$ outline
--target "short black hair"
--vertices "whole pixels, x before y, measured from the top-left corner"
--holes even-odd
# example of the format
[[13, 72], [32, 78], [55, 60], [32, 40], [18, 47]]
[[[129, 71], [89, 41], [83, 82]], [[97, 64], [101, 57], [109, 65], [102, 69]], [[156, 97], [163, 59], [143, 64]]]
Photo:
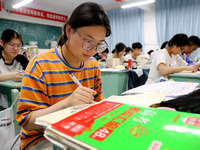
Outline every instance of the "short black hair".
[[126, 48], [125, 44], [123, 43], [118, 43], [117, 45], [116, 43], [115, 49], [117, 52], [118, 53], [124, 50], [124, 48]]
[[168, 43], [168, 46], [173, 46], [175, 43], [177, 47], [186, 46], [184, 45], [189, 45], [189, 39], [187, 35], [182, 33], [181, 33], [174, 35], [169, 41], [165, 41], [161, 46], [161, 49], [165, 48]]
[[101, 53], [109, 53], [109, 49], [107, 48]]
[[104, 36], [108, 37], [111, 33], [111, 29], [109, 19], [107, 14], [101, 5], [98, 4], [93, 2], [87, 2], [83, 3], [75, 8], [67, 22], [65, 24], [63, 28], [63, 33], [59, 39], [58, 44], [61, 46], [67, 41], [66, 28], [67, 25], [70, 25], [72, 29], [76, 30], [78, 28], [88, 26], [96, 26], [94, 25], [104, 26], [106, 29], [106, 35]]
[[125, 52], [128, 53], [131, 51], [132, 53], [132, 49], [130, 47], [126, 47], [126, 48]]
[[[11, 29], [7, 29], [5, 30], [4, 30], [1, 36], [1, 40], [5, 43], [7, 43], [13, 39], [16, 38], [20, 40], [22, 45], [23, 45], [23, 41], [21, 35], [15, 30]], [[0, 44], [0, 51], [3, 51], [4, 49]]]
[[132, 44], [132, 49], [133, 49], [140, 48], [138, 49], [142, 48], [142, 44], [140, 42], [136, 42]]
[[190, 43], [190, 45], [198, 45], [196, 46], [200, 47], [200, 40], [198, 36], [191, 36], [189, 37]]
[[155, 51], [153, 50], [151, 50], [146, 53], [149, 55], [153, 52]]

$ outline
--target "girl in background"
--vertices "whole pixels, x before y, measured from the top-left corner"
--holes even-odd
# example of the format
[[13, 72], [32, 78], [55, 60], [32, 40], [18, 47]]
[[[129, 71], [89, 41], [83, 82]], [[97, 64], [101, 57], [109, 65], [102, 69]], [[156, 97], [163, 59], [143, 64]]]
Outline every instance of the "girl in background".
[[24, 56], [19, 54], [23, 44], [22, 38], [20, 34], [14, 30], [10, 29], [6, 29], [2, 34], [1, 36], [0, 45], [0, 82], [8, 80], [18, 81], [22, 81], [22, 76], [23, 78], [24, 73], [23, 73], [26, 68], [28, 61]]
[[[24, 150], [44, 150], [46, 146], [46, 150], [52, 150], [53, 148], [52, 144], [48, 141], [47, 141], [43, 135], [43, 127], [35, 124], [35, 118], [76, 105], [90, 104], [91, 100], [98, 101], [104, 99], [102, 88], [102, 82], [101, 75], [98, 63], [96, 59], [92, 57], [95, 53], [104, 51], [108, 46], [104, 39], [111, 34], [110, 24], [107, 15], [102, 6], [96, 3], [87, 2], [80, 5], [73, 11], [71, 16], [68, 21], [64, 26], [62, 35], [59, 42], [59, 47], [51, 49], [40, 55], [34, 57], [30, 62], [27, 68], [23, 79], [20, 97], [18, 105], [17, 120], [21, 128], [21, 149]], [[72, 72], [82, 85], [83, 86], [79, 86], [69, 77]]]
[[[185, 70], [197, 72], [197, 66], [193, 65], [192, 66], [188, 66], [187, 62], [184, 61], [178, 54], [189, 44], [189, 40], [186, 34], [177, 34], [169, 41], [164, 42], [161, 47], [161, 50], [157, 51], [154, 55], [154, 56], [150, 69], [148, 77], [147, 84], [152, 83], [153, 83], [157, 80], [162, 77], [168, 79], [168, 75], [172, 73], [178, 73]], [[167, 43], [169, 45], [166, 47]]]
[[124, 61], [126, 61], [125, 57], [123, 55], [125, 51], [126, 47], [123, 43], [119, 43], [115, 46], [115, 50], [113, 50], [114, 53], [108, 55], [107, 59], [106, 60], [106, 67], [108, 68], [112, 68], [113, 66], [113, 58], [119, 58], [119, 65], [122, 65]]
[[[14, 30], [10, 29], [6, 29], [2, 34], [1, 36], [0, 45], [0, 82], [9, 80], [18, 81], [22, 81], [22, 78], [24, 74], [24, 70], [25, 70], [28, 63], [28, 61], [24, 56], [19, 54], [20, 51], [23, 44], [22, 38], [20, 34]], [[3, 109], [8, 108], [8, 100], [6, 95], [0, 94], [0, 107], [3, 107]]]

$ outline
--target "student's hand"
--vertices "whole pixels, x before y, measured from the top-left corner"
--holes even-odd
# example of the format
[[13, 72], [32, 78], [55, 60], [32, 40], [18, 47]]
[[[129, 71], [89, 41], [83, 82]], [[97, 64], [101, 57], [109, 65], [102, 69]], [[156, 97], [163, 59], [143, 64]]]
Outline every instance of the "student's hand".
[[97, 92], [93, 90], [83, 86], [79, 86], [66, 100], [65, 98], [67, 105], [68, 103], [68, 107], [71, 106], [79, 105], [84, 104], [89, 104], [93, 102], [91, 101], [95, 98], [93, 97], [96, 93]]
[[198, 71], [198, 67], [195, 65], [189, 65], [191, 66], [187, 66], [186, 70], [188, 71], [197, 72]]
[[22, 81], [23, 76], [24, 74], [24, 70], [22, 73], [18, 72], [13, 72], [12, 75], [13, 76], [12, 79], [14, 81]]

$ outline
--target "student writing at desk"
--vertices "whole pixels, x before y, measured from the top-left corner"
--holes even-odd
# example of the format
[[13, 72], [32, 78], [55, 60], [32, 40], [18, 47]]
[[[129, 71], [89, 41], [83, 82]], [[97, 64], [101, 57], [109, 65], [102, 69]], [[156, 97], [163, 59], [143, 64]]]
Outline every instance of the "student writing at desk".
[[[21, 35], [16, 31], [11, 29], [7, 29], [2, 33], [0, 43], [0, 82], [8, 80], [19, 81], [21, 81], [24, 74], [23, 72], [25, 69], [28, 63], [28, 61], [24, 56], [19, 54], [19, 52], [23, 44], [23, 41]], [[8, 101], [6, 96], [2, 94], [0, 94], [0, 106], [4, 107], [2, 108], [7, 108], [8, 106]]]
[[115, 49], [114, 49], [112, 54], [109, 54], [106, 60], [106, 67], [108, 68], [112, 68], [113, 66], [113, 62], [114, 58], [120, 59], [119, 60], [119, 64], [117, 65], [122, 65], [125, 60], [126, 60], [124, 56], [123, 55], [125, 51], [126, 47], [125, 44], [121, 43], [117, 43], [119, 44], [116, 44]]
[[11, 29], [7, 29], [2, 33], [0, 43], [0, 81], [12, 80], [17, 81], [21, 81], [23, 76], [23, 73], [22, 73], [25, 69], [28, 63], [28, 61], [24, 56], [19, 54], [20, 49], [21, 50], [23, 43], [23, 41], [21, 35], [16, 31]]
[[[43, 135], [43, 127], [34, 123], [36, 118], [71, 106], [85, 104], [90, 104], [91, 100], [98, 101], [104, 99], [102, 88], [101, 75], [98, 63], [96, 59], [92, 57], [95, 53], [105, 50], [108, 46], [105, 41], [105, 37], [109, 36], [111, 33], [110, 25], [108, 17], [102, 6], [96, 3], [87, 2], [78, 6], [73, 12], [67, 23], [64, 25], [62, 38], [60, 38], [59, 47], [51, 49], [40, 55], [34, 57], [30, 62], [27, 68], [23, 79], [20, 97], [18, 105], [17, 120], [21, 128], [21, 150], [34, 149], [38, 149], [43, 150], [45, 146], [50, 150], [52, 149], [52, 144], [48, 141], [47, 141]], [[78, 79], [82, 86], [78, 86], [70, 77], [70, 73], [73, 73], [76, 78]]]
[[[189, 59], [187, 55], [189, 54], [189, 55], [194, 52], [194, 51], [200, 47], [200, 40], [198, 36], [190, 36], [189, 39], [190, 41], [188, 47], [187, 45], [183, 51], [182, 49], [182, 52], [180, 54], [181, 58], [187, 62], [189, 66], [190, 65], [195, 65], [195, 64], [194, 62]], [[198, 63], [196, 64], [199, 68], [200, 67], [200, 63]]]
[[[177, 34], [169, 41], [164, 42], [162, 46], [161, 45], [161, 50], [157, 51], [154, 55], [154, 56], [150, 69], [147, 82], [146, 83], [148, 84], [153, 83], [158, 79], [162, 77], [167, 78], [167, 74], [168, 75], [172, 73], [177, 73], [185, 70], [197, 72], [197, 66], [194, 65], [188, 66], [187, 62], [184, 61], [178, 54], [189, 44], [189, 40], [186, 34]], [[168, 43], [168, 45], [165, 49], [165, 47]]]
[[105, 61], [106, 61], [108, 53], [109, 53], [109, 49], [107, 47], [103, 52], [99, 52], [94, 55], [93, 57], [96, 58], [98, 62]]

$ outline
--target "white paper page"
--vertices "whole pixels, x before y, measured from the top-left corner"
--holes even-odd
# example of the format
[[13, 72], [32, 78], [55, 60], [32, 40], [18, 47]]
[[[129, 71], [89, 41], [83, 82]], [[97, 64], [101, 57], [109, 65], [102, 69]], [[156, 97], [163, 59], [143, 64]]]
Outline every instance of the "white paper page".
[[122, 103], [128, 104], [136, 106], [148, 107], [153, 104], [157, 103], [161, 103], [159, 102], [164, 101], [166, 93], [165, 92], [162, 92], [158, 93], [153, 93], [139, 94], [135, 95], [121, 96], [112, 96], [104, 100], [109, 101], [110, 101]]
[[166, 96], [169, 97], [175, 97], [188, 94], [192, 92], [196, 89], [199, 84], [199, 83], [180, 82], [173, 82], [167, 81], [169, 82], [163, 82], [150, 84], [144, 85], [137, 87], [122, 93], [123, 95], [125, 94], [129, 95], [132, 94], [149, 93], [153, 93], [166, 92]]

